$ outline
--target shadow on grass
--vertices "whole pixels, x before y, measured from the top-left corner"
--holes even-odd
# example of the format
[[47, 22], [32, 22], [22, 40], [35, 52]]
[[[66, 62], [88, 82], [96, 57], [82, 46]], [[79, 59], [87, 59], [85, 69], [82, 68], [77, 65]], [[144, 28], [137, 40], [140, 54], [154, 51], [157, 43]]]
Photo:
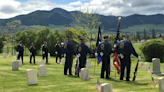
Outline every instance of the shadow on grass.
[[30, 86], [38, 86], [38, 84], [33, 84], [31, 85], [27, 85]]
[[126, 83], [130, 84], [139, 85], [148, 85], [150, 83], [139, 83], [135, 81], [127, 81]]
[[120, 80], [110, 79], [104, 79], [108, 81], [120, 82], [122, 82]]

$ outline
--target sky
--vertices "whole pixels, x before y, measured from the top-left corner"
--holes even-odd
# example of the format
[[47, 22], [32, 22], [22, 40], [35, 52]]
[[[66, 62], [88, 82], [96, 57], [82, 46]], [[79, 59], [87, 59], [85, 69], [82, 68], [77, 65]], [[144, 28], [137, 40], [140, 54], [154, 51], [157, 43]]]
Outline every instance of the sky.
[[86, 12], [87, 6], [90, 11], [92, 11], [90, 10], [96, 11], [97, 14], [99, 14], [107, 16], [111, 15], [116, 16], [128, 16], [134, 14], [148, 15], [157, 14], [164, 14], [164, 0], [1, 0], [0, 5], [0, 19], [5, 19], [14, 17], [20, 15], [27, 14], [34, 11], [39, 10], [45, 10], [49, 11], [53, 9], [54, 8], [61, 8], [66, 10], [69, 11], [79, 10], [81, 6], [81, 11], [84, 12]]

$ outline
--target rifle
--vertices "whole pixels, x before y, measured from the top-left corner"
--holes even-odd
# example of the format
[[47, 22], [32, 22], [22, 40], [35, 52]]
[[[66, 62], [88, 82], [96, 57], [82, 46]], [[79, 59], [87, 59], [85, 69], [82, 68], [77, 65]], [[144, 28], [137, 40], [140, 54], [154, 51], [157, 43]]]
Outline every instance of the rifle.
[[134, 69], [134, 74], [133, 81], [135, 81], [136, 76], [138, 67], [139, 59], [138, 60], [135, 70]]

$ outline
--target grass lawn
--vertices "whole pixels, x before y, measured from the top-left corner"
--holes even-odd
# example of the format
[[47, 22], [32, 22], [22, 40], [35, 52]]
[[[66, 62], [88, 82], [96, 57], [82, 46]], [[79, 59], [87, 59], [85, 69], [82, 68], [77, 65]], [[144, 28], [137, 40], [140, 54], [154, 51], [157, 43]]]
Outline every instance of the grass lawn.
[[[94, 67], [95, 59], [88, 59], [92, 61], [91, 69], [90, 67], [89, 70], [89, 78], [91, 78], [87, 81], [82, 81], [79, 77], [75, 76], [64, 76], [63, 72], [64, 66], [59, 64], [55, 64], [55, 57], [51, 57], [49, 60], [50, 65], [49, 63], [47, 66], [47, 77], [39, 77], [39, 72], [38, 67], [39, 59], [43, 58], [40, 56], [36, 56], [36, 65], [32, 64], [29, 63], [29, 58], [28, 56], [24, 56], [24, 62], [25, 64], [21, 67], [19, 67], [19, 71], [12, 71], [12, 60], [15, 60], [14, 56], [3, 59], [2, 54], [0, 54], [0, 92], [49, 92], [99, 92], [96, 88], [97, 79], [99, 78], [100, 83], [112, 83], [113, 87], [113, 92], [158, 92], [158, 78], [160, 77], [164, 77], [164, 76], [153, 76], [157, 83], [156, 87], [154, 88], [150, 73], [147, 73], [147, 71], [143, 69], [139, 66], [138, 69], [136, 80], [137, 81], [133, 82], [119, 81], [119, 75], [117, 75], [115, 80], [115, 69], [113, 66], [113, 70], [111, 73], [110, 77], [114, 78], [113, 80], [101, 79], [100, 78], [101, 64], [97, 66], [96, 64], [96, 71], [94, 76]], [[38, 75], [37, 79], [38, 85], [28, 86], [26, 80], [26, 70], [29, 69], [37, 69], [37, 75]], [[133, 72], [135, 68], [137, 62], [137, 58], [132, 58], [132, 68], [131, 75], [129, 76], [133, 77]], [[161, 72], [163, 72], [164, 74], [164, 65], [162, 62], [161, 64]], [[137, 46], [135, 46], [136, 49], [139, 54], [140, 52]], [[150, 67], [152, 70], [152, 63], [150, 63]], [[73, 66], [72, 68], [73, 73], [74, 75]], [[146, 60], [140, 60], [144, 62]], [[133, 78], [129, 79], [132, 80], [132, 79]]]

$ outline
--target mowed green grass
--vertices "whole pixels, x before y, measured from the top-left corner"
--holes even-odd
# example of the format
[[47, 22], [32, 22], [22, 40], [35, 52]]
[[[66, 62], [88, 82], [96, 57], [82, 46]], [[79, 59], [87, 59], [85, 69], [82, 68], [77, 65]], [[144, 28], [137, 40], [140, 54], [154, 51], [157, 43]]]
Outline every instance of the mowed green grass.
[[[91, 68], [89, 68], [89, 80], [85, 81], [81, 80], [79, 77], [75, 76], [68, 76], [70, 75], [65, 76], [63, 72], [64, 68], [64, 66], [59, 64], [56, 64], [55, 59], [55, 57], [50, 56], [52, 57], [48, 60], [50, 64], [47, 64], [47, 77], [39, 77], [39, 72], [38, 67], [39, 59], [43, 58], [40, 56], [36, 56], [36, 65], [32, 64], [29, 63], [29, 58], [28, 56], [24, 56], [24, 62], [25, 64], [23, 66], [19, 67], [19, 71], [12, 71], [12, 60], [15, 60], [14, 56], [3, 59], [2, 54], [0, 54], [0, 92], [50, 92], [99, 92], [96, 88], [97, 79], [99, 78], [100, 83], [111, 83], [113, 86], [113, 92], [158, 92], [158, 78], [162, 77], [164, 76], [153, 76], [153, 78], [157, 81], [157, 85], [154, 89], [153, 84], [150, 73], [140, 67], [138, 67], [137, 78], [136, 76], [136, 81], [127, 82], [125, 81], [119, 81], [119, 75], [116, 75], [116, 80], [115, 77], [115, 69], [113, 66], [113, 70], [111, 73], [110, 77], [114, 78], [113, 80], [101, 79], [100, 80], [101, 64], [96, 66], [95, 71], [96, 71], [94, 76], [94, 69], [95, 59], [87, 59], [91, 60]], [[26, 70], [29, 69], [37, 69], [37, 81], [38, 85], [28, 86], [26, 80]], [[132, 80], [134, 70], [137, 62], [137, 58], [132, 58], [132, 62], [131, 79], [129, 80]], [[161, 65], [161, 72], [164, 72], [164, 65], [162, 62]], [[136, 45], [138, 44], [134, 44], [135, 47], [138, 53], [140, 52], [137, 46]], [[152, 63], [150, 63], [150, 67], [152, 70]], [[73, 67], [74, 69], [74, 62], [72, 69], [74, 75]], [[142, 59], [141, 61], [146, 61]]]

